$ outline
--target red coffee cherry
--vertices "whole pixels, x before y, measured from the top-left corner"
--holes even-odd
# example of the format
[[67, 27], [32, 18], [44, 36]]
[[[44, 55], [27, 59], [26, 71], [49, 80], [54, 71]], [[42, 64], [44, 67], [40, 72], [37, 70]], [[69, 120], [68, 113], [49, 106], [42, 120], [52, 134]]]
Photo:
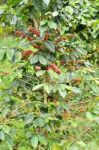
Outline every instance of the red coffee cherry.
[[51, 67], [47, 67], [47, 71], [49, 71], [53, 69]]
[[26, 38], [26, 34], [21, 31], [15, 31], [15, 35], [19, 37]]
[[36, 71], [40, 71], [41, 69], [41, 67], [40, 66], [36, 66], [35, 69]]
[[30, 28], [29, 26], [29, 32], [30, 32], [39, 37], [40, 36], [40, 32], [35, 28], [31, 26]]
[[46, 30], [44, 41], [47, 41], [49, 38], [49, 34]]
[[33, 38], [29, 36], [27, 36], [27, 38], [30, 42], [33, 41]]
[[58, 74], [62, 73], [61, 72], [59, 68], [56, 68], [54, 71]]
[[33, 51], [30, 50], [26, 50], [22, 52], [22, 56], [24, 57], [28, 57], [33, 54]]
[[39, 49], [43, 49], [43, 46], [39, 45], [33, 45], [34, 48]]
[[54, 69], [52, 70], [54, 71], [58, 74], [62, 73], [61, 72], [61, 71], [55, 64], [51, 64], [47, 69], [48, 70]]
[[56, 69], [58, 67], [54, 64], [50, 64], [50, 66], [52, 69]]
[[60, 64], [63, 65], [65, 64], [65, 61], [60, 61]]

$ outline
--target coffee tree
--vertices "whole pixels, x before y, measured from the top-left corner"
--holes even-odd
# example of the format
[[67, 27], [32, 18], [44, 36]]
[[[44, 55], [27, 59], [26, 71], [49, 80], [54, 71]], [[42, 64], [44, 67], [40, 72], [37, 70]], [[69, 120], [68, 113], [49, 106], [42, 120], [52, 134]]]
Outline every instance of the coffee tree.
[[85, 150], [94, 149], [98, 150], [99, 146], [98, 130], [99, 116], [98, 118], [99, 110], [99, 106], [98, 102], [99, 98], [99, 92], [98, 50], [98, 9], [99, 5], [98, 1], [82, 0], [68, 1], [62, 0], [41, 0], [43, 1], [35, 0], [17, 0], [15, 1], [9, 0], [7, 1], [2, 1], [0, 8], [0, 34], [1, 32], [0, 41], [0, 149], [9, 150], [30, 150], [34, 149], [41, 150], [71, 150], [78, 149]]

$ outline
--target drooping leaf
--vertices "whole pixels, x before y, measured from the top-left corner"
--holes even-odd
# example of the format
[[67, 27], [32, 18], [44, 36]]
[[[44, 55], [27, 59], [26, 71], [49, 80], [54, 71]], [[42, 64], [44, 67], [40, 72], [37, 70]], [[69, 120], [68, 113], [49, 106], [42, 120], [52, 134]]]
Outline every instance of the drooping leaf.
[[44, 84], [44, 90], [49, 94], [51, 92], [50, 85], [51, 84], [45, 83]]
[[55, 47], [52, 42], [48, 41], [44, 42], [44, 43], [46, 47], [46, 49], [47, 47], [49, 51], [54, 52], [55, 52]]
[[8, 60], [12, 60], [12, 59], [14, 55], [14, 50], [13, 49], [9, 50], [11, 49], [7, 50], [6, 51], [6, 55]]
[[52, 146], [52, 150], [62, 150], [63, 149], [62, 146], [61, 146], [58, 144], [53, 144]]
[[10, 127], [7, 125], [3, 125], [2, 129], [4, 132], [4, 133], [8, 134], [10, 131]]
[[47, 65], [47, 60], [43, 55], [39, 55], [39, 62], [43, 65]]
[[46, 5], [49, 5], [50, 1], [51, 0], [43, 0]]
[[48, 24], [51, 29], [56, 29], [57, 28], [57, 24], [55, 22], [51, 21], [49, 21]]
[[34, 116], [32, 114], [28, 114], [25, 118], [25, 124], [29, 124], [33, 122]]
[[33, 136], [31, 140], [31, 145], [32, 143], [33, 148], [36, 148], [38, 144], [38, 137], [37, 136]]
[[34, 126], [37, 127], [42, 127], [46, 124], [45, 120], [40, 117], [38, 117], [38, 118], [34, 120]]
[[0, 61], [3, 60], [5, 54], [5, 50], [4, 49], [0, 49]]
[[37, 85], [34, 87], [33, 87], [32, 91], [36, 91], [43, 88], [43, 84], [39, 84]]
[[36, 75], [37, 77], [41, 76], [46, 72], [43, 70], [41, 70], [37, 72]]
[[58, 89], [60, 96], [62, 96], [62, 98], [65, 98], [67, 94], [66, 95], [66, 90], [62, 90], [61, 88]]
[[59, 77], [57, 73], [52, 70], [51, 70], [49, 71], [48, 72], [48, 73], [50, 77], [52, 80], [57, 79], [59, 78], [57, 77]]
[[4, 141], [3, 140], [5, 139], [5, 135], [3, 131], [0, 131], [0, 140]]
[[37, 63], [39, 59], [38, 55], [36, 55], [30, 58], [30, 63], [33, 64]]
[[77, 93], [81, 93], [81, 90], [80, 89], [76, 87], [68, 86], [66, 84], [66, 89], [67, 89], [77, 94]]
[[40, 135], [38, 135], [38, 139], [40, 143], [46, 146], [47, 144], [47, 140], [44, 136]]
[[95, 120], [96, 116], [97, 115], [92, 114], [91, 112], [87, 112], [86, 115], [87, 118], [91, 121]]

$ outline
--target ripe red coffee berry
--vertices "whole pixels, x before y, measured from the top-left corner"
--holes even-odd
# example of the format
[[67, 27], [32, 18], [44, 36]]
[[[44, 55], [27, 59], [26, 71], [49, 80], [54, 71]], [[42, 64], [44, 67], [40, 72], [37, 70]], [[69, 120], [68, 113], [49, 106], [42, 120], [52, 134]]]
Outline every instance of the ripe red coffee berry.
[[47, 41], [49, 38], [49, 34], [46, 30], [44, 41]]
[[61, 72], [59, 68], [56, 68], [54, 71], [58, 74], [62, 73]]
[[62, 61], [60, 62], [62, 66], [63, 65], [65, 64], [65, 61]]
[[49, 66], [53, 69], [56, 69], [58, 67], [54, 64], [52, 64]]
[[29, 36], [26, 38], [30, 41], [33, 41], [33, 38]]
[[30, 50], [26, 50], [22, 52], [22, 56], [24, 57], [28, 57], [33, 54], [33, 51]]
[[43, 49], [43, 46], [39, 45], [33, 45], [34, 48], [39, 49]]
[[52, 68], [50, 67], [48, 67], [47, 70], [48, 71], [52, 70]]
[[41, 69], [41, 67], [40, 66], [36, 66], [35, 69], [36, 71], [40, 71]]
[[30, 27], [29, 29], [29, 33], [30, 32], [37, 36], [40, 36], [40, 32], [35, 28], [34, 27]]
[[26, 38], [26, 34], [24, 32], [20, 31], [15, 31], [15, 35], [19, 37]]

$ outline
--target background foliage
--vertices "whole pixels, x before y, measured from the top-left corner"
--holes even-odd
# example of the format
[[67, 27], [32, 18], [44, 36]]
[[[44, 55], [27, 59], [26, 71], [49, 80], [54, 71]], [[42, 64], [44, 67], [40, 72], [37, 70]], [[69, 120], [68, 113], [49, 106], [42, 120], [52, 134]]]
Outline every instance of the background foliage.
[[99, 46], [98, 42], [99, 34], [99, 20], [98, 16], [99, 4], [98, 0], [43, 0], [15, 0], [17, 1], [9, 0], [3, 0], [0, 4], [0, 150], [30, 150], [34, 149], [41, 150], [99, 150], [99, 144], [99, 93]]

